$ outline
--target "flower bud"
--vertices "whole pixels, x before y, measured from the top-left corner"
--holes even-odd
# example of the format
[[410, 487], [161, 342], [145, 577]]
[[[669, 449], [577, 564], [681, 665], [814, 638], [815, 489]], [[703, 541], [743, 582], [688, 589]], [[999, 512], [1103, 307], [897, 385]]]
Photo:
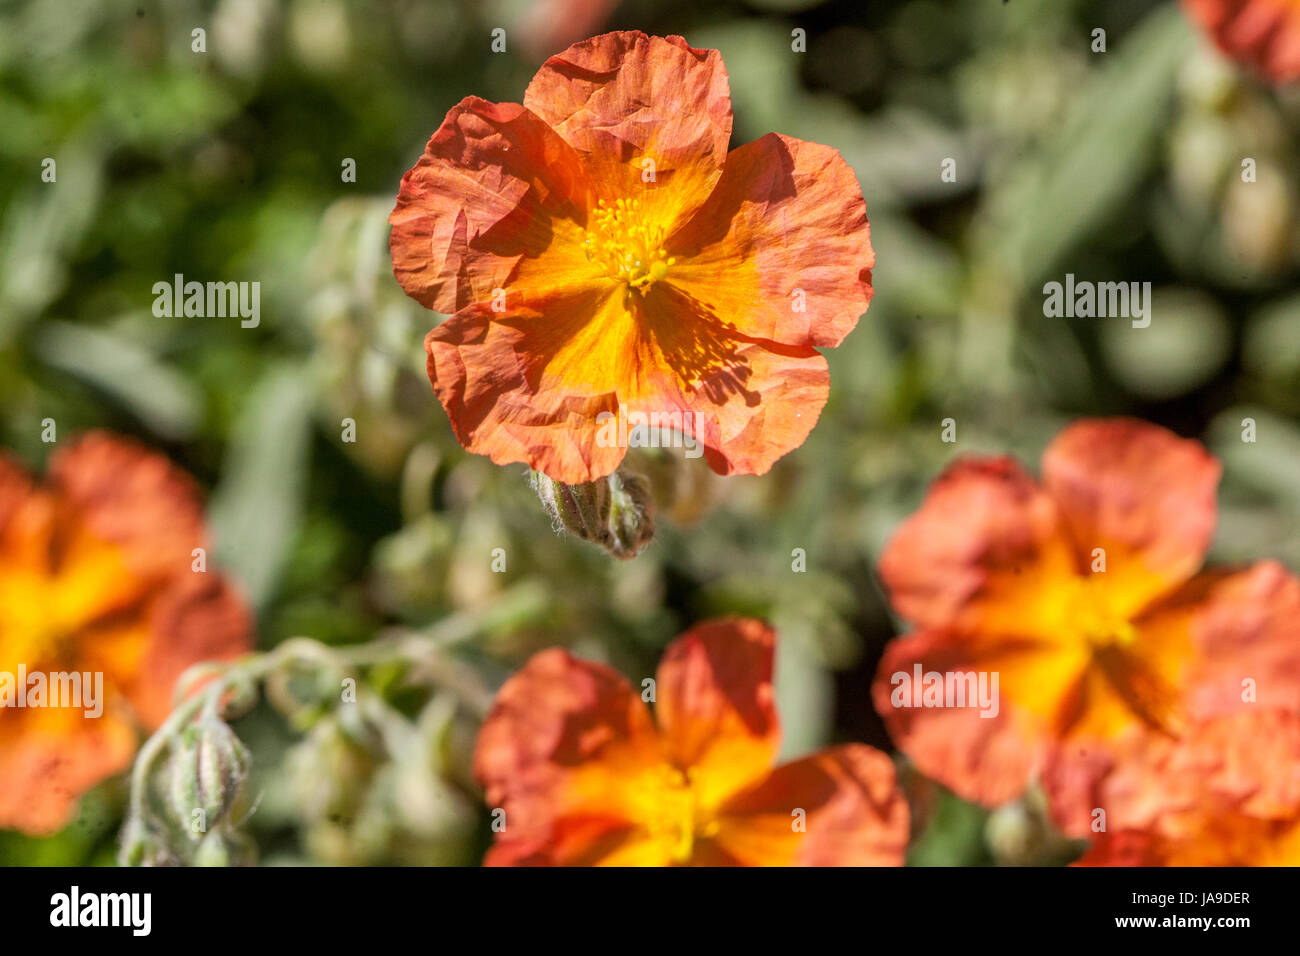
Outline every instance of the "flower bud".
[[177, 866], [181, 864], [181, 859], [166, 843], [161, 837], [138, 818], [132, 817], [127, 822], [123, 829], [118, 857], [119, 865], [129, 867], [158, 866]]
[[170, 794], [172, 807], [183, 827], [193, 840], [198, 840], [230, 812], [247, 777], [251, 758], [247, 749], [226, 723], [214, 718], [206, 717], [182, 731], [171, 761]]
[[194, 854], [193, 865], [205, 867], [225, 867], [251, 865], [255, 859], [254, 847], [251, 840], [242, 834], [225, 828], [220, 828], [207, 833], [202, 839]]
[[562, 528], [580, 538], [597, 544], [617, 558], [633, 558], [654, 536], [654, 503], [647, 480], [639, 476], [627, 474], [620, 470], [596, 481], [575, 485], [566, 485], [538, 472], [532, 474], [530, 481], [557, 529]]
[[633, 558], [654, 536], [654, 502], [647, 481], [640, 476], [616, 472], [607, 478], [611, 498], [608, 525], [611, 540], [604, 545], [615, 556], [621, 558]]

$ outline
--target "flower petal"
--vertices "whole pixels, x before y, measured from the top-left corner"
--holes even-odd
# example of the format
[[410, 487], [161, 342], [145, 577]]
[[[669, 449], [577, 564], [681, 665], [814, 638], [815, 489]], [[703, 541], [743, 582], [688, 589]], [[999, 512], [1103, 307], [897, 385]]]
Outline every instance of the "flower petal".
[[1126, 618], [1137, 614], [1147, 603], [1187, 580], [1200, 568], [1213, 535], [1220, 464], [1197, 442], [1180, 438], [1165, 429], [1134, 419], [1084, 420], [1064, 429], [1045, 451], [1042, 464], [1044, 485], [1057, 503], [1076, 549], [1081, 568], [1090, 566], [1095, 549], [1104, 548], [1106, 591], [1113, 610]]
[[1219, 48], [1229, 56], [1258, 68], [1263, 74], [1276, 82], [1286, 82], [1300, 77], [1300, 7], [1289, 0], [1184, 0], [1184, 5], [1193, 19], [1199, 21]]
[[433, 310], [451, 314], [472, 303], [490, 300], [496, 288], [581, 283], [596, 275], [582, 253], [582, 231], [588, 200], [577, 153], [538, 118], [519, 104], [495, 104], [470, 96], [451, 109], [415, 166], [405, 174], [390, 221], [390, 248], [396, 277], [408, 295]]
[[574, 296], [545, 295], [516, 303], [507, 313], [495, 313], [488, 305], [469, 306], [431, 331], [425, 340], [429, 378], [462, 445], [473, 453], [488, 455], [497, 465], [521, 462], [569, 485], [590, 481], [613, 472], [626, 454], [625, 447], [597, 441], [601, 413], [617, 414], [620, 386], [636, 381], [638, 357], [648, 347], [617, 292], [587, 292]]
[[[729, 800], [720, 811], [718, 832], [711, 840], [740, 865], [864, 866], [901, 866], [909, 832], [908, 805], [897, 785], [893, 764], [887, 756], [865, 745], [853, 744], [828, 749], [778, 768], [755, 787]], [[807, 831], [795, 829], [796, 822], [802, 822]]]
[[[650, 37], [638, 31], [607, 33], [576, 44], [545, 62], [528, 87], [523, 103], [580, 153], [592, 182], [605, 200], [639, 197], [648, 207], [648, 216], [672, 229], [671, 224], [682, 222], [703, 204], [721, 176], [731, 133], [732, 117], [728, 80], [719, 52], [693, 49], [680, 37]], [[646, 159], [653, 161], [653, 178], [647, 181]]]
[[78, 798], [89, 788], [129, 767], [137, 745], [137, 735], [125, 713], [108, 701], [101, 717], [86, 717], [82, 709], [58, 708], [36, 708], [0, 711], [0, 807], [0, 827], [10, 827], [36, 836], [55, 832], [71, 820]]
[[[1052, 755], [1045, 768], [1044, 781], [1055, 820], [1070, 835], [1089, 836], [1095, 808], [1104, 810], [1106, 832], [1142, 831], [1173, 841], [1200, 839], [1209, 844], [1237, 829], [1243, 818], [1300, 824], [1300, 715], [1285, 710], [1256, 708], [1197, 721], [1180, 740], [1153, 732], [1134, 735], [1107, 755], [1093, 754], [1090, 762], [1067, 750]], [[1249, 826], [1238, 835], [1248, 837]]]
[[573, 293], [553, 293], [518, 296], [504, 313], [483, 305], [470, 306], [433, 330], [426, 339], [430, 379], [462, 444], [472, 452], [489, 455], [496, 464], [522, 462], [570, 485], [612, 473], [626, 454], [626, 445], [603, 416], [646, 414], [654, 421], [674, 419], [703, 443], [705, 459], [717, 473], [764, 473], [777, 458], [801, 444], [813, 426], [830, 390], [825, 360], [813, 349], [767, 346], [733, 336], [692, 311], [692, 305], [673, 291], [654, 288], [645, 296], [612, 287]]
[[192, 549], [208, 546], [198, 487], [192, 478], [163, 456], [129, 440], [94, 431], [53, 456], [49, 469], [50, 484], [70, 501], [90, 533], [125, 550], [130, 568], [142, 577], [153, 578], [191, 573]]
[[728, 797], [763, 779], [771, 770], [778, 751], [780, 734], [772, 681], [775, 634], [764, 624], [754, 619], [730, 618], [697, 625], [670, 644], [658, 668], [656, 717], [670, 762], [690, 776], [702, 806], [715, 807]]
[[[485, 789], [488, 806], [504, 810], [505, 828], [498, 837], [494, 861], [563, 864], [593, 863], [647, 836], [645, 804], [653, 799], [654, 786], [647, 782], [664, 768], [663, 760], [648, 711], [623, 677], [604, 665], [579, 660], [559, 648], [538, 653], [503, 685], [479, 734], [474, 761], [475, 775]], [[667, 847], [660, 849], [661, 863], [669, 860]]]
[[0, 451], [0, 534], [3, 534], [5, 526], [13, 514], [17, 512], [34, 490], [33, 482], [25, 469], [6, 454]]
[[1244, 572], [1202, 573], [1138, 618], [1136, 641], [1123, 653], [1140, 658], [1142, 665], [1135, 673], [1116, 673], [1113, 687], [1122, 699], [1117, 705], [1144, 720], [1102, 744], [1082, 728], [1053, 752], [1043, 776], [1059, 824], [1070, 833], [1088, 835], [1092, 808], [1107, 807], [1113, 828], [1147, 828], [1168, 812], [1187, 809], [1197, 798], [1187, 787], [1207, 774], [1205, 767], [1165, 766], [1170, 760], [1188, 757], [1180, 738], [1194, 745], [1215, 735], [1207, 719], [1273, 709], [1300, 713], [1300, 583], [1275, 562], [1261, 562]]
[[872, 293], [871, 272], [875, 259], [864, 203], [856, 175], [834, 148], [773, 134], [731, 151], [721, 180], [703, 208], [667, 244], [668, 252], [678, 259], [665, 279], [697, 300], [713, 317], [743, 335], [795, 346], [836, 347], [868, 308]]
[[1075, 575], [1074, 559], [1065, 542], [1053, 502], [1013, 458], [965, 458], [953, 464], [931, 487], [920, 509], [901, 526], [883, 552], [878, 566], [896, 612], [920, 626], [953, 626], [1009, 634], [1045, 629], [1033, 624], [1057, 619], [1054, 595], [1057, 584]]
[[178, 577], [155, 601], [150, 611], [148, 639], [132, 679], [123, 685], [142, 724], [151, 730], [160, 725], [173, 708], [175, 682], [188, 668], [199, 662], [231, 660], [251, 650], [253, 623], [249, 609], [228, 579], [214, 571]]
[[690, 432], [704, 445], [704, 458], [718, 474], [765, 474], [780, 457], [801, 446], [814, 427], [829, 394], [829, 371], [824, 357], [811, 347], [786, 346], [747, 338], [727, 328], [701, 305], [678, 289], [661, 283], [636, 303], [643, 325], [653, 339], [660, 366], [667, 373], [654, 380], [660, 392], [644, 391], [636, 407], [652, 412], [674, 412], [679, 409], [692, 413]]
[[1261, 561], [1243, 571], [1208, 578], [1204, 595], [1197, 604], [1194, 635], [1202, 665], [1190, 679], [1193, 689], [1190, 706], [1199, 714], [1228, 713], [1245, 709], [1276, 707], [1300, 712], [1300, 581], [1276, 561]]
[[[929, 630], [898, 638], [887, 645], [872, 686], [873, 701], [897, 746], [926, 774], [965, 799], [992, 807], [1019, 796], [1038, 767], [1047, 746], [1046, 724], [1013, 705], [1012, 696], [1005, 688], [1007, 675], [1000, 670], [996, 714], [991, 706], [986, 717], [979, 705], [927, 707], [912, 694], [918, 664], [921, 674], [962, 675], [990, 670], [974, 643], [951, 631]], [[1059, 698], [1061, 685], [1077, 678], [1077, 668], [1066, 668], [1063, 678], [1049, 657], [1041, 656], [1026, 648], [1019, 683], [1022, 696], [1041, 695], [1048, 710]], [[1010, 650], [993, 669], [1012, 664]], [[986, 685], [992, 691], [991, 674]]]

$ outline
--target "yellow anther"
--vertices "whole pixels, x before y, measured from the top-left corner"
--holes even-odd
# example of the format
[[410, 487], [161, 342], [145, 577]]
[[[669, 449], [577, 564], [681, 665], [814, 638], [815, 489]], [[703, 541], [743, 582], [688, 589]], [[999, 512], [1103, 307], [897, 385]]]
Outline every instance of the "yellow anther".
[[663, 227], [646, 223], [641, 201], [634, 199], [617, 199], [613, 204], [601, 199], [590, 217], [583, 244], [588, 260], [599, 265], [613, 278], [621, 281], [643, 294], [650, 285], [666, 276], [676, 259], [668, 255], [663, 243], [665, 236]]
[[1070, 616], [1074, 625], [1091, 646], [1098, 648], [1113, 645], [1123, 647], [1131, 645], [1137, 640], [1137, 630], [1130, 620], [1110, 607], [1102, 590], [1087, 579], [1079, 579], [1071, 604]]

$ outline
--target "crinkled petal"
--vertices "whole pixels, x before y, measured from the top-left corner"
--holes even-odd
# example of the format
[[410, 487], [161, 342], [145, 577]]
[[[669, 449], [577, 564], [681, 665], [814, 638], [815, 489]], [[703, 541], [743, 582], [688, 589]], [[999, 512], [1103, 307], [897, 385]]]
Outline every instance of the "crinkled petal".
[[803, 443], [825, 402], [829, 387], [826, 361], [813, 349], [772, 346], [737, 338], [694, 312], [692, 304], [672, 290], [653, 288], [647, 296], [608, 286], [579, 293], [518, 296], [503, 313], [482, 305], [471, 306], [434, 329], [426, 339], [429, 376], [461, 443], [471, 452], [486, 454], [499, 464], [522, 462], [568, 484], [590, 481], [614, 471], [632, 439], [620, 433], [617, 415], [645, 414], [647, 421], [676, 422], [702, 443], [705, 459], [718, 473], [764, 473], [778, 457]]
[[94, 431], [54, 455], [49, 468], [50, 484], [72, 504], [80, 519], [92, 534], [125, 550], [130, 570], [143, 577], [153, 578], [192, 573], [193, 549], [208, 547], [198, 487], [192, 478], [163, 456], [132, 441]]
[[1198, 442], [1180, 438], [1163, 428], [1134, 419], [1105, 419], [1080, 421], [1064, 429], [1045, 451], [1042, 464], [1044, 485], [1055, 500], [1077, 551], [1081, 567], [1091, 567], [1096, 548], [1105, 550], [1105, 588], [1112, 610], [1125, 617], [1133, 617], [1148, 603], [1192, 577], [1201, 567], [1214, 531], [1220, 465]]
[[425, 341], [429, 377], [461, 444], [471, 452], [487, 455], [497, 464], [521, 462], [569, 485], [594, 480], [615, 470], [627, 452], [616, 442], [598, 442], [602, 414], [617, 415], [621, 383], [634, 382], [648, 343], [616, 292], [588, 292], [575, 296], [544, 296], [516, 304], [506, 313], [494, 313], [490, 306], [469, 306], [431, 331]]
[[717, 807], [723, 800], [764, 778], [773, 767], [779, 747], [780, 733], [772, 682], [775, 634], [765, 625], [753, 619], [727, 619], [696, 625], [669, 646], [658, 668], [656, 717], [671, 763], [689, 773], [704, 808]]
[[1194, 634], [1200, 665], [1189, 681], [1193, 687], [1190, 707], [1200, 714], [1227, 713], [1244, 709], [1275, 707], [1300, 712], [1300, 581], [1276, 561], [1261, 561], [1245, 570], [1207, 577], [1202, 598], [1195, 602]]
[[887, 756], [865, 745], [853, 744], [832, 748], [778, 768], [760, 784], [728, 801], [719, 813], [717, 833], [710, 839], [739, 865], [868, 866], [901, 866], [909, 832], [908, 805], [897, 785], [893, 764]]
[[582, 253], [582, 225], [586, 220], [588, 198], [577, 154], [539, 118], [518, 104], [495, 104], [470, 96], [453, 108], [429, 142], [419, 162], [404, 176], [391, 221], [390, 245], [395, 275], [406, 292], [426, 307], [449, 314], [476, 302], [490, 302], [496, 289], [582, 285], [597, 275]]
[[[1053, 655], [1035, 646], [1002, 648], [1001, 660], [978, 656], [995, 648], [980, 647], [953, 631], [927, 630], [896, 639], [886, 647], [872, 687], [873, 701], [897, 746], [927, 775], [965, 799], [992, 807], [1019, 796], [1040, 764], [1049, 740], [1046, 722], [1018, 704], [1007, 684], [1016, 684], [1023, 702], [1033, 707], [1041, 697], [1041, 708], [1050, 711], [1066, 686], [1078, 677], [1078, 664], [1068, 658], [1063, 669]], [[975, 702], [967, 699], [964, 706], [925, 706], [924, 683], [916, 691], [917, 665], [923, 682], [926, 674], [953, 675], [955, 690], [957, 675], [974, 675]], [[990, 707], [979, 706], [979, 673], [984, 674]], [[992, 672], [998, 672], [997, 695], [993, 695]], [[972, 686], [964, 676], [964, 692]], [[1016, 675], [1009, 669], [1018, 663]]]
[[129, 767], [137, 745], [137, 735], [126, 712], [109, 701], [100, 717], [87, 717], [82, 709], [58, 708], [31, 708], [23, 710], [0, 710], [0, 821], [0, 828], [13, 828], [36, 836], [55, 832], [71, 820], [78, 798], [89, 788]]
[[673, 224], [683, 222], [705, 202], [721, 175], [729, 144], [732, 116], [727, 74], [717, 50], [694, 50], [680, 37], [652, 37], [637, 31], [604, 34], [578, 43], [546, 61], [527, 88], [523, 103], [579, 152], [600, 197], [610, 200], [638, 197], [646, 204], [648, 216], [672, 230]]
[[706, 463], [718, 474], [765, 474], [779, 458], [803, 444], [816, 423], [829, 395], [829, 372], [825, 358], [812, 347], [787, 346], [745, 338], [721, 325], [716, 317], [682, 291], [661, 283], [636, 303], [644, 327], [650, 331], [661, 368], [666, 369], [658, 393], [643, 392], [636, 407], [649, 412], [674, 413], [679, 409], [692, 414], [689, 432], [701, 442]]
[[864, 201], [855, 174], [834, 148], [773, 134], [731, 151], [721, 180], [703, 208], [667, 244], [667, 251], [678, 259], [665, 280], [689, 294], [720, 322], [746, 336], [797, 346], [833, 347], [840, 343], [866, 311], [872, 295], [871, 275], [874, 259]]
[[1090, 766], [1075, 753], [1054, 754], [1047, 764], [1043, 779], [1054, 817], [1068, 834], [1091, 837], [1096, 810], [1105, 810], [1105, 832], [1143, 832], [1158, 838], [1152, 845], [1165, 854], [1183, 854], [1200, 842], [1208, 854], [1222, 854], [1222, 863], [1261, 863], [1260, 857], [1270, 852], [1268, 832], [1300, 825], [1300, 715], [1285, 710], [1258, 708], [1196, 721], [1181, 739], [1153, 733], [1134, 735], [1108, 755], [1093, 755]]
[[[504, 829], [498, 836], [493, 861], [556, 865], [596, 863], [647, 837], [647, 810], [665, 766], [648, 710], [623, 677], [604, 665], [579, 660], [561, 649], [538, 652], [503, 685], [479, 735], [474, 758], [475, 774], [485, 790], [488, 807], [504, 809]], [[660, 847], [661, 862], [669, 860], [667, 847]]]
[[1001, 457], [960, 459], [933, 483], [920, 509], [901, 526], [884, 551], [878, 566], [894, 607], [902, 617], [920, 626], [951, 626], [1007, 634], [1044, 631], [1044, 622], [1056, 622], [1055, 593], [1059, 584], [1075, 575], [1077, 566], [1062, 533], [1054, 503], [1014, 459]]
[[1070, 741], [1052, 748], [1044, 762], [1040, 780], [1055, 823], [1068, 835], [1084, 839], [1098, 832], [1112, 832], [1130, 829], [1144, 830], [1153, 826], [1167, 814], [1192, 809], [1198, 797], [1197, 783], [1178, 762], [1187, 756], [1176, 738], [1139, 727], [1099, 748], [1088, 741]]

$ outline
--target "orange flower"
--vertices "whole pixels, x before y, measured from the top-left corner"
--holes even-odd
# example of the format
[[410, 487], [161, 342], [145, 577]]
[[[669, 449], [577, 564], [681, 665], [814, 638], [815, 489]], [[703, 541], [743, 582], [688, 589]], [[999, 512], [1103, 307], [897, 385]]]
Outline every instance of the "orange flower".
[[888, 757], [862, 744], [841, 745], [773, 769], [780, 736], [771, 680], [775, 636], [761, 623], [743, 618], [701, 624], [676, 640], [664, 654], [655, 683], [657, 702], [653, 718], [626, 680], [606, 666], [578, 660], [559, 648], [538, 653], [503, 686], [478, 740], [474, 767], [490, 806], [504, 810], [504, 827], [486, 861], [490, 865], [892, 865], [901, 863], [908, 833], [908, 813]]
[[0, 701], [0, 780], [0, 825], [40, 834], [66, 824], [82, 791], [129, 766], [137, 745], [137, 727], [156, 728], [170, 710], [172, 686], [181, 672], [196, 661], [234, 656], [249, 647], [250, 618], [243, 604], [218, 572], [192, 572], [192, 549], [207, 545], [196, 488], [190, 478], [161, 457], [122, 439], [95, 432], [52, 457], [47, 485], [37, 487], [15, 463], [0, 455]]
[[403, 182], [390, 222], [394, 272], [406, 292], [427, 307], [453, 315], [426, 337], [429, 377], [463, 446], [498, 463], [523, 462], [563, 483], [587, 482], [615, 471], [628, 443], [607, 422], [643, 415], [695, 436], [715, 472], [760, 474], [807, 438], [828, 396], [828, 366], [817, 349], [837, 346], [868, 307], [874, 259], [861, 191], [853, 172], [834, 149], [773, 134], [727, 153], [732, 123], [727, 77], [718, 52], [691, 49], [684, 40], [624, 31], [589, 39], [548, 60], [527, 89], [522, 106], [467, 98], [453, 108]]
[[[886, 647], [873, 688], [875, 703], [901, 748], [927, 773], [967, 799], [991, 806], [1016, 797], [1034, 777], [1044, 777], [1055, 815], [1068, 832], [1087, 835], [1095, 800], [1090, 788], [1148, 735], [1180, 736], [1191, 719], [1242, 709], [1248, 696], [1265, 706], [1300, 707], [1300, 583], [1272, 561], [1238, 572], [1198, 572], [1213, 533], [1219, 464], [1199, 445], [1144, 422], [1119, 419], [1081, 421], [1062, 432], [1044, 454], [1041, 486], [1010, 458], [959, 460], [934, 484], [920, 510], [901, 526], [879, 564], [896, 610], [920, 629]], [[1156, 780], [1146, 794], [1153, 807], [1124, 798], [1105, 805], [1114, 829], [1157, 810], [1163, 787]], [[997, 692], [991, 706], [974, 706], [969, 695], [980, 677]]]
[[1098, 795], [1102, 801], [1131, 793], [1139, 796], [1157, 779], [1169, 790], [1162, 813], [1149, 817], [1144, 827], [1103, 832], [1078, 865], [1261, 866], [1300, 865], [1300, 717], [1292, 711], [1257, 709], [1200, 722], [1183, 741], [1155, 738], [1118, 768]]
[[1233, 58], [1250, 65], [1275, 82], [1287, 82], [1300, 78], [1300, 3], [1295, 0], [1184, 0], [1184, 5], [1189, 15], [1205, 29], [1219, 49]]

